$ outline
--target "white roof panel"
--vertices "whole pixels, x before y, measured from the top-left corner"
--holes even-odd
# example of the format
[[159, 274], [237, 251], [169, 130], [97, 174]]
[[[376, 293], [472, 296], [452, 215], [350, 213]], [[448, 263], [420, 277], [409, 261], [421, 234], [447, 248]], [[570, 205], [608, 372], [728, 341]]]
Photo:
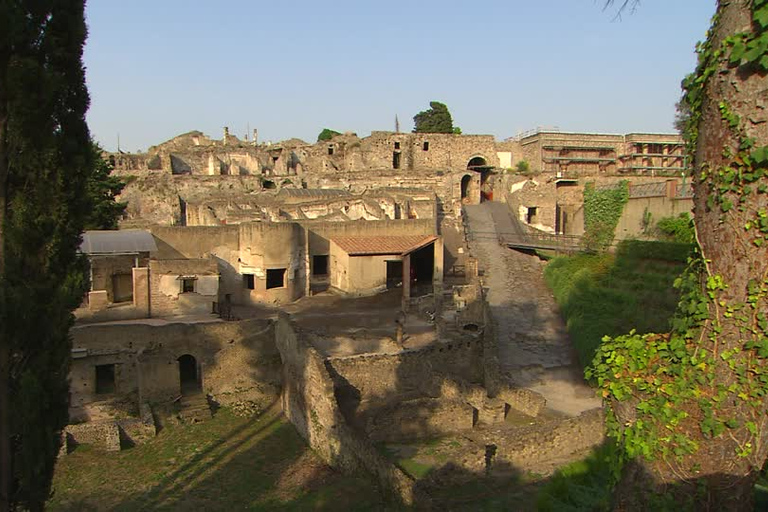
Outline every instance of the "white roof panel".
[[80, 249], [81, 252], [92, 255], [103, 254], [132, 254], [157, 251], [157, 247], [154, 238], [150, 232], [143, 230], [105, 230], [101, 231], [86, 231], [83, 235], [83, 240]]

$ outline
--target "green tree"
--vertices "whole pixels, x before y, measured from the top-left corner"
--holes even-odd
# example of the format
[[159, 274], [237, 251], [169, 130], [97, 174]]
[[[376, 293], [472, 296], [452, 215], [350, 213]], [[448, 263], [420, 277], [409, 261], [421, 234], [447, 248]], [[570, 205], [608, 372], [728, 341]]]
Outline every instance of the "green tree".
[[440, 102], [432, 101], [429, 109], [420, 112], [413, 118], [415, 127], [413, 133], [455, 133], [451, 115], [446, 105]]
[[87, 195], [90, 202], [88, 216], [85, 223], [85, 229], [89, 230], [110, 229], [117, 229], [119, 219], [127, 207], [127, 203], [116, 202], [116, 198], [127, 184], [119, 177], [110, 175], [113, 169], [112, 164], [104, 158], [102, 149], [95, 141], [92, 145], [94, 165], [92, 172], [89, 176], [87, 186]]
[[68, 418], [68, 376], [71, 345], [69, 329], [73, 321], [72, 310], [80, 303], [86, 288], [86, 261], [76, 254], [89, 206], [87, 183], [93, 164], [93, 153], [85, 115], [89, 103], [82, 60], [86, 31], [83, 0], [0, 1], [0, 512], [17, 508], [41, 511], [48, 496], [54, 464], [60, 444], [60, 432]]
[[320, 133], [317, 138], [317, 142], [326, 141], [332, 139], [334, 136], [341, 135], [341, 133], [330, 129], [328, 128], [324, 128]]
[[[657, 509], [661, 506], [707, 510], [753, 510], [753, 486], [768, 452], [768, 198], [768, 112], [756, 98], [765, 98], [768, 69], [768, 0], [720, 0], [706, 41], [698, 46], [699, 62], [696, 71], [684, 80], [685, 137], [693, 166], [694, 220], [701, 255], [678, 281], [683, 295], [669, 334], [638, 336], [634, 333], [614, 339], [606, 338], [589, 374], [596, 378], [607, 400], [609, 432], [620, 441], [626, 463], [617, 491], [617, 510]], [[666, 498], [653, 504], [662, 493]]]

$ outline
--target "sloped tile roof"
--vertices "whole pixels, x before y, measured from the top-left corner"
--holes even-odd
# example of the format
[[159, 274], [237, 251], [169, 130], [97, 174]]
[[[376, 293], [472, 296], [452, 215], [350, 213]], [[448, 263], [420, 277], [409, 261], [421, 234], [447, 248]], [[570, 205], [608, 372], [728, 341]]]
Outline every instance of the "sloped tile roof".
[[415, 235], [403, 235], [401, 236], [384, 236], [368, 237], [360, 236], [338, 237], [332, 238], [332, 241], [337, 244], [340, 248], [350, 255], [363, 255], [402, 254], [411, 252], [435, 240], [437, 237], [433, 236]]

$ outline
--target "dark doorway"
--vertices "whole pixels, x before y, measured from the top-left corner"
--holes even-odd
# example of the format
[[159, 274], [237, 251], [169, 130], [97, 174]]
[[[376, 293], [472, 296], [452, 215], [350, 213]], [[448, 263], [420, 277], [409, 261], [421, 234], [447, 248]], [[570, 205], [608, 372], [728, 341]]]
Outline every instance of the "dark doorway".
[[401, 164], [401, 153], [397, 151], [393, 153], [393, 169], [399, 169]]
[[403, 261], [386, 261], [386, 271], [387, 289], [396, 288], [402, 284], [403, 274]]
[[472, 179], [471, 175], [467, 174], [462, 177], [461, 182], [461, 199], [463, 200], [468, 197], [468, 193], [469, 189]]
[[266, 289], [280, 288], [284, 287], [284, 279], [286, 268], [282, 268], [280, 269], [267, 269], [266, 276]]
[[528, 224], [532, 224], [537, 222], [537, 207], [527, 207], [526, 221]]
[[131, 302], [133, 299], [133, 289], [132, 274], [115, 274], [112, 276], [113, 296], [113, 303], [126, 302]]
[[116, 392], [115, 375], [115, 364], [108, 364], [106, 365], [96, 365], [95, 369], [96, 371], [96, 383], [95, 390], [96, 394], [110, 394]]
[[411, 296], [422, 296], [433, 292], [434, 258], [434, 244], [431, 243], [426, 246], [411, 253], [411, 279], [412, 283], [411, 292]]
[[186, 354], [178, 358], [179, 373], [181, 393], [184, 394], [199, 392], [201, 388], [198, 376], [198, 367], [197, 362], [194, 356]]
[[328, 276], [328, 267], [329, 255], [314, 255], [312, 262], [312, 276]]

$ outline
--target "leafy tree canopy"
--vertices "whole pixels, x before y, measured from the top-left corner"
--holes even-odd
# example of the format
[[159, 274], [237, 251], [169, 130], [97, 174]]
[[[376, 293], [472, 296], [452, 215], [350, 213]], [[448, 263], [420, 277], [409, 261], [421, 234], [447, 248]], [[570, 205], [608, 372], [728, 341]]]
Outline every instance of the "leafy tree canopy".
[[326, 141], [332, 139], [334, 136], [341, 135], [341, 133], [330, 129], [328, 128], [324, 128], [320, 133], [317, 138], [317, 142]]
[[431, 101], [429, 109], [420, 112], [413, 117], [415, 126], [413, 132], [416, 133], [455, 133], [451, 115], [446, 105], [436, 101]]

